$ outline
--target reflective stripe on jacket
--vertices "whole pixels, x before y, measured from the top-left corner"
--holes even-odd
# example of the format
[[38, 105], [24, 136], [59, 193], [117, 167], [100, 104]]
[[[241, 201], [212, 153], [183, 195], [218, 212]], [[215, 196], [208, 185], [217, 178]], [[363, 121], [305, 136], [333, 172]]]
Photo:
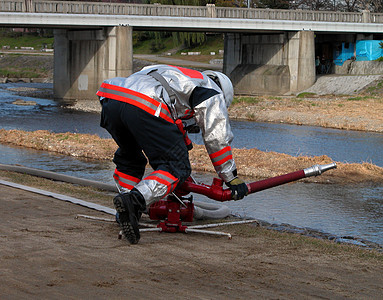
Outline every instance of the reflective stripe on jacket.
[[97, 93], [98, 96], [112, 99], [128, 103], [136, 106], [157, 117], [159, 116], [169, 122], [174, 123], [174, 121], [167, 106], [162, 102], [153, 99], [141, 93], [125, 88], [112, 84], [108, 84], [104, 82]]

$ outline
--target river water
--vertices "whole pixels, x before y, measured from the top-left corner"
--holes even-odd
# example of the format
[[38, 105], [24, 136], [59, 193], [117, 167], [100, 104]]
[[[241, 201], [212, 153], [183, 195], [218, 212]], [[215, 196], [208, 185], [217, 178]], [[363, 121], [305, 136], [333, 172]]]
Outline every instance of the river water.
[[[286, 223], [299, 227], [307, 227], [339, 236], [353, 236], [383, 245], [383, 186], [375, 185], [352, 185], [320, 184], [296, 182], [249, 195], [244, 200], [226, 202], [234, 214], [246, 217], [251, 217], [278, 224]], [[295, 155], [327, 155], [335, 161], [346, 162], [370, 162], [383, 167], [383, 158], [381, 151], [383, 144], [383, 134], [327, 129], [317, 127], [277, 124], [233, 121], [232, 126], [235, 137], [233, 146], [237, 148], [257, 148], [264, 151], [273, 151]], [[99, 126], [99, 114], [80, 112], [62, 108], [52, 100], [23, 97], [14, 94], [6, 88], [20, 87], [51, 88], [51, 84], [0, 84], [0, 128], [9, 129], [20, 129], [29, 131], [44, 129], [56, 132], [72, 132], [96, 134], [109, 139], [108, 133]], [[7, 146], [0, 144], [0, 164], [17, 164], [61, 173], [82, 178], [112, 183], [113, 163], [76, 158], [39, 151]], [[199, 174], [194, 174], [198, 181], [210, 184], [214, 174]], [[20, 106], [11, 103], [17, 99], [37, 102], [35, 106]], [[198, 135], [192, 135], [193, 141], [197, 143], [203, 142]], [[201, 201], [213, 201], [196, 194], [195, 199]]]

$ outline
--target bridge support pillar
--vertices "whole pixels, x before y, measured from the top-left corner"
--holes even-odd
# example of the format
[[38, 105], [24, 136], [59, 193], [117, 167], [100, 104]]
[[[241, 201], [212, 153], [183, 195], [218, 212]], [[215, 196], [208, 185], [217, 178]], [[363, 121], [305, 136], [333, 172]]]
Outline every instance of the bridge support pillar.
[[68, 102], [87, 100], [97, 100], [96, 92], [104, 79], [120, 76], [128, 76], [132, 74], [133, 68], [132, 28], [127, 26], [121, 26], [95, 30], [74, 31], [70, 30], [54, 30], [55, 43], [54, 66], [54, 98]]
[[290, 92], [298, 92], [302, 90], [307, 89], [315, 83], [316, 76], [315, 71], [315, 52], [314, 31], [301, 31], [293, 33], [289, 33], [288, 49], [288, 64], [290, 71]]
[[299, 31], [274, 34], [226, 34], [225, 39], [225, 47], [223, 72], [231, 78], [234, 84], [235, 92], [242, 94], [283, 94], [288, 92], [295, 93], [310, 87], [315, 81], [315, 52], [314, 33], [311, 31]]

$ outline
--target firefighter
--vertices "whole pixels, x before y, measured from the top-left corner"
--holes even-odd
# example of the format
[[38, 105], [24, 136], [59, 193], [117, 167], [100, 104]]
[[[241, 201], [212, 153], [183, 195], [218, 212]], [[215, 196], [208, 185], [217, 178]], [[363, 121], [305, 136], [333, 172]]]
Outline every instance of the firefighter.
[[[211, 71], [200, 72], [195, 70], [167, 65], [156, 65], [146, 67], [126, 78], [118, 77], [104, 81], [97, 93], [102, 106], [101, 119], [101, 126], [109, 132], [119, 147], [112, 158], [116, 168], [113, 176], [121, 192], [113, 200], [118, 216], [118, 221], [125, 237], [134, 245], [140, 238], [138, 223], [141, 212], [145, 211], [147, 206], [165, 197], [172, 192], [190, 176], [191, 170], [188, 154], [191, 145], [185, 142], [185, 135], [177, 124], [187, 124], [186, 129], [199, 127], [209, 156], [218, 175], [231, 190], [234, 201], [241, 199], [248, 193], [247, 186], [238, 176], [230, 145], [233, 135], [230, 127], [227, 109], [233, 98], [233, 87], [229, 78], [221, 72]], [[153, 170], [150, 174], [144, 177], [145, 167], [148, 161]]]

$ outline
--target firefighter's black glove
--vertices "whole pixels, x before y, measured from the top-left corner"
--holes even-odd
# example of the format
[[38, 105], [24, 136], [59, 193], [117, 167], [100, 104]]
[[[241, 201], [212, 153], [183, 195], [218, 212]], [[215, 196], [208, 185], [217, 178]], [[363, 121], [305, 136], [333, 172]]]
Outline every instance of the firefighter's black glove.
[[231, 190], [233, 200], [239, 200], [244, 198], [248, 193], [248, 189], [246, 183], [242, 180], [237, 177], [238, 178], [235, 178], [226, 184]]

